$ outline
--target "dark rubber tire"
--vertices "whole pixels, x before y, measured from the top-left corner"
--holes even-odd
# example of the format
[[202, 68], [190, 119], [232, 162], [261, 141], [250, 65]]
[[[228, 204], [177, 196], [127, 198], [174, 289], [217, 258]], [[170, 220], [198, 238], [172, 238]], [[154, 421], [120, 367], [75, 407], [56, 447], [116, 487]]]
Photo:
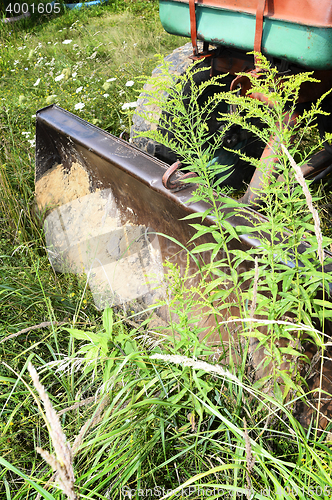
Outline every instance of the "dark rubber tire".
[[[137, 132], [145, 132], [157, 128], [157, 124], [151, 124], [148, 120], [141, 117], [139, 113], [144, 111], [153, 114], [155, 118], [161, 116], [162, 110], [156, 105], [149, 105], [147, 96], [152, 88], [152, 84], [148, 81], [143, 88], [144, 91], [140, 94], [136, 111], [133, 117], [133, 124], [130, 133], [130, 140], [132, 144], [154, 156], [155, 154], [156, 146], [160, 146], [154, 141], [145, 137], [136, 137]], [[174, 75], [174, 81], [177, 81], [177, 77], [185, 73], [186, 71], [193, 62], [190, 58], [193, 52], [192, 46], [191, 42], [187, 44], [174, 50], [174, 51], [163, 59], [171, 64], [169, 70], [172, 75]], [[153, 70], [152, 75], [154, 77], [161, 73], [160, 67], [158, 67]]]
[[[171, 164], [178, 160], [183, 161], [175, 149], [173, 150], [146, 137], [136, 137], [138, 133], [157, 129], [170, 140], [176, 141], [171, 130], [164, 130], [161, 125], [161, 119], [165, 112], [160, 109], [157, 104], [148, 104], [149, 91], [156, 88], [155, 78], [153, 83], [149, 80], [144, 86], [144, 90], [139, 97], [136, 111], [133, 117], [133, 123], [130, 134], [130, 140], [133, 145], [166, 163]], [[255, 168], [251, 165], [235, 155], [233, 165], [229, 170], [229, 174], [225, 182], [219, 183], [220, 186], [226, 185], [238, 189], [242, 189], [244, 185], [249, 183]], [[171, 54], [165, 57], [165, 61], [171, 63], [170, 72], [176, 82], [179, 76], [185, 74], [193, 63], [190, 57], [192, 53], [192, 43], [187, 44], [174, 50]], [[193, 73], [193, 81], [197, 86], [210, 79], [210, 61], [201, 60], [194, 68], [201, 71]], [[217, 137], [218, 131], [222, 124], [217, 118], [218, 111], [214, 112], [204, 118], [209, 130], [210, 141], [205, 146], [213, 146], [214, 137]], [[259, 158], [262, 151], [262, 143], [251, 139], [243, 147], [248, 156]], [[204, 103], [211, 93], [219, 93], [220, 86], [211, 85], [206, 96], [203, 92], [199, 105], [203, 108]], [[185, 107], [191, 92], [191, 84], [188, 80], [183, 87], [183, 100]], [[233, 77], [229, 75], [222, 75], [221, 83], [225, 85], [224, 89], [229, 90]], [[237, 138], [236, 129], [232, 128], [229, 134], [230, 142], [225, 145], [232, 148], [233, 137]], [[163, 78], [159, 66], [153, 72], [151, 76]], [[138, 114], [153, 115], [154, 123], [150, 123], [147, 118], [143, 118]], [[183, 163], [184, 168], [190, 168]], [[171, 79], [168, 86], [172, 85]], [[234, 144], [239, 143], [238, 139]], [[227, 112], [226, 108], [223, 112]]]

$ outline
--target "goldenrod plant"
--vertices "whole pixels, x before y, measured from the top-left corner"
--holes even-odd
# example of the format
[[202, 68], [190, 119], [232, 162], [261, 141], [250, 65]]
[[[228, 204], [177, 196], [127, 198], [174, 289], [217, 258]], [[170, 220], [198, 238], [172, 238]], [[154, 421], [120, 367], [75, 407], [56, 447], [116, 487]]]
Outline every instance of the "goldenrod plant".
[[[282, 402], [291, 390], [301, 391], [302, 379], [299, 368], [305, 361], [302, 344], [305, 338], [315, 343], [320, 350], [324, 345], [325, 322], [331, 315], [331, 303], [327, 298], [329, 278], [322, 267], [330, 262], [330, 257], [324, 255], [323, 248], [329, 248], [332, 240], [322, 235], [317, 209], [313, 205], [312, 195], [294, 158], [301, 153], [301, 164], [305, 163], [319, 143], [306, 150], [301, 149], [301, 139], [314, 125], [316, 116], [323, 113], [320, 108], [323, 97], [302, 114], [294, 127], [291, 117], [295, 110], [301, 84], [315, 81], [309, 73], [278, 77], [277, 71], [262, 57], [262, 73], [260, 78], [248, 75], [252, 86], [250, 93], [264, 96], [259, 100], [223, 89], [223, 75], [197, 84], [194, 77], [202, 70], [195, 66], [170, 87], [170, 78], [158, 76], [150, 86], [150, 102], [157, 101], [164, 111], [158, 119], [159, 128], [145, 133], [151, 138], [176, 152], [186, 168], [198, 174], [194, 181], [198, 186], [192, 201], [203, 200], [211, 207], [202, 215], [202, 220], [209, 215], [216, 221], [214, 225], [192, 224], [197, 231], [192, 240], [193, 244], [203, 234], [211, 234], [213, 243], [195, 246], [191, 251], [194, 255], [210, 250], [211, 258], [200, 271], [209, 278], [204, 286], [200, 284], [200, 299], [213, 309], [219, 323], [223, 323], [228, 309], [234, 308], [234, 296], [238, 310], [238, 317], [232, 319], [240, 322], [240, 336], [257, 339], [256, 350], [263, 349], [265, 355], [261, 367], [267, 372], [256, 381], [256, 387], [272, 384], [275, 396]], [[263, 144], [271, 144], [271, 136], [279, 137], [273, 146], [273, 155], [276, 159], [278, 175], [263, 174], [263, 184], [259, 190], [261, 218], [240, 227], [232, 227], [228, 220], [234, 213], [250, 219], [250, 212], [242, 202], [237, 202], [227, 188], [219, 188], [220, 181], [227, 181], [230, 165], [220, 165], [213, 160], [224, 143], [225, 135], [234, 126], [240, 126]], [[229, 248], [230, 239], [238, 240], [245, 233], [253, 235], [260, 243], [246, 252]], [[232, 151], [256, 169], [265, 169], [265, 164], [257, 157], [248, 157], [243, 149]], [[220, 124], [212, 139], [209, 126], [213, 113]], [[240, 273], [238, 269], [243, 260], [252, 262], [252, 270]], [[232, 112], [217, 112], [223, 102]], [[161, 102], [157, 91], [161, 84], [165, 101]], [[302, 242], [306, 242], [305, 252], [299, 250]], [[208, 94], [210, 84], [213, 90]], [[318, 320], [321, 330], [317, 329]]]

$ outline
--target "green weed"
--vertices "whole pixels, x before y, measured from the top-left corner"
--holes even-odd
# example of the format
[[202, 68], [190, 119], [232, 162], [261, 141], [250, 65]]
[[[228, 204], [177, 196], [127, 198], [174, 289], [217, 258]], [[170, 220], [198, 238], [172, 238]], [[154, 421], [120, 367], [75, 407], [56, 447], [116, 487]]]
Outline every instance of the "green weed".
[[[278, 127], [284, 119], [285, 107], [295, 102], [299, 85], [308, 75], [288, 78], [281, 94], [273, 68], [266, 67], [265, 79], [253, 82], [258, 92], [270, 95], [272, 85], [275, 105], [271, 112], [264, 104], [225, 91], [222, 78], [213, 79], [215, 92], [209, 93], [209, 82], [195, 87], [191, 73], [170, 88], [167, 82], [167, 117], [163, 125], [178, 131], [175, 148], [197, 175], [198, 188], [194, 199], [205, 200], [211, 205], [196, 227], [185, 276], [168, 262], [167, 280], [170, 335], [151, 330], [148, 323], [129, 327], [108, 308], [101, 314], [94, 308], [84, 277], [56, 276], [49, 266], [33, 200], [33, 174], [34, 116], [36, 109], [53, 102], [116, 134], [131, 124], [125, 109], [137, 99], [138, 81], [155, 66], [154, 55], [181, 43], [163, 33], [156, 21], [156, 5], [149, 2], [113, 2], [108, 6], [50, 17], [34, 17], [15, 26], [0, 25], [1, 109], [0, 183], [1, 191], [1, 333], [0, 398], [1, 493], [10, 499], [36, 498], [37, 492], [46, 498], [64, 498], [63, 484], [55, 481], [51, 455], [55, 456], [61, 469], [63, 465], [43, 419], [43, 405], [55, 408], [72, 454], [71, 486], [83, 498], [141, 498], [144, 492], [154, 498], [231, 498], [322, 499], [331, 496], [331, 455], [328, 432], [317, 433], [318, 416], [305, 431], [293, 416], [293, 409], [300, 400], [307, 401], [298, 362], [306, 364], [302, 346], [306, 340], [314, 343], [319, 357], [326, 349], [326, 337], [323, 333], [332, 310], [327, 297], [329, 275], [318, 269], [319, 251], [330, 246], [330, 239], [321, 236], [315, 213], [294, 175], [293, 157], [304, 162], [312, 144], [298, 153], [303, 137], [308, 135], [319, 105], [304, 115], [297, 142], [290, 141], [290, 126]], [[218, 185], [227, 168], [211, 161], [222, 144], [224, 133], [235, 123], [267, 142], [272, 132], [282, 131], [283, 148], [277, 150], [283, 182], [267, 178], [263, 199], [263, 216], [250, 219], [250, 211], [227, 196]], [[219, 335], [219, 353], [208, 339], [199, 343], [198, 336], [204, 333], [198, 322], [202, 306], [214, 320], [214, 332]], [[225, 103], [238, 112], [219, 116], [224, 130], [211, 142], [208, 124], [201, 117], [209, 116], [218, 103], [222, 113]], [[238, 241], [245, 232], [258, 238], [261, 245], [245, 253], [229, 246], [230, 240]], [[189, 287], [189, 263], [203, 252], [211, 256], [200, 269], [195, 284]], [[31, 360], [45, 389], [36, 394], [27, 370]], [[252, 221], [252, 227], [232, 227], [229, 220], [231, 214], [242, 213]], [[181, 86], [189, 83], [192, 89], [189, 105], [184, 106]], [[202, 247], [197, 238], [205, 234], [211, 235], [211, 245]], [[174, 147], [159, 131], [153, 138]], [[244, 272], [238, 272], [244, 258], [252, 265]], [[252, 363], [257, 352], [263, 353], [262, 362]], [[160, 80], [154, 96], [160, 105]], [[303, 237], [308, 244], [303, 252], [298, 250]], [[206, 95], [202, 106], [197, 106], [202, 91]], [[44, 459], [36, 453], [36, 448], [44, 450]], [[203, 221], [208, 218], [213, 222], [207, 227]], [[253, 157], [246, 160], [260, 166]], [[220, 332], [228, 332], [227, 341]]]
[[[19, 377], [25, 377], [28, 359], [43, 367], [73, 353], [73, 342], [68, 342], [69, 334], [62, 327], [63, 322], [69, 327], [84, 328], [96, 327], [100, 321], [100, 313], [94, 306], [85, 278], [79, 276], [61, 275], [56, 276], [48, 262], [40, 217], [37, 213], [34, 201], [34, 176], [35, 114], [37, 109], [52, 103], [57, 103], [118, 135], [127, 125], [127, 119], [122, 109], [123, 104], [136, 100], [138, 88], [137, 79], [152, 71], [155, 51], [167, 51], [178, 44], [175, 37], [169, 37], [164, 33], [157, 17], [157, 6], [152, 2], [111, 2], [108, 6], [65, 12], [57, 16], [36, 15], [15, 24], [0, 24], [0, 217], [1, 229], [0, 252], [0, 311], [0, 395], [1, 399], [0, 438], [1, 455], [13, 466], [1, 465], [1, 494], [15, 496], [26, 480], [19, 478], [14, 471], [20, 470], [28, 475], [37, 473], [40, 481], [45, 483], [48, 470], [35, 452], [35, 446], [47, 447], [48, 436], [41, 419], [32, 402], [30, 393]], [[82, 400], [89, 398], [95, 389], [90, 387], [90, 377], [57, 376], [50, 384], [52, 401], [59, 411], [75, 403], [82, 393]], [[69, 435], [79, 432], [81, 420], [76, 411], [63, 412], [61, 421], [67, 428]], [[36, 491], [28, 486], [31, 497], [35, 499]], [[74, 105], [85, 104], [76, 110]], [[48, 385], [46, 376], [42, 381]]]

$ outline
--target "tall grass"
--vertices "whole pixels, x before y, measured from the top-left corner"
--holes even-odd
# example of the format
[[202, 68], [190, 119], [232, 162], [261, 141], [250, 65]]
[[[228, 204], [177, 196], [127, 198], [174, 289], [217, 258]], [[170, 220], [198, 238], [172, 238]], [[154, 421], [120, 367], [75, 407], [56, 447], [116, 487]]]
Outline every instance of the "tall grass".
[[[260, 239], [260, 247], [245, 254], [228, 248], [229, 238], [239, 238], [246, 228], [232, 229], [218, 207], [217, 200], [235, 211], [239, 208], [215, 183], [216, 166], [209, 164], [214, 151], [203, 149], [208, 128], [202, 118], [216, 103], [208, 100], [204, 114], [196, 105], [198, 95], [208, 87], [192, 88], [191, 105], [184, 110], [181, 87], [188, 77], [167, 92], [171, 97], [165, 105], [179, 123], [178, 150], [198, 175], [199, 188], [195, 196], [210, 203], [215, 226], [196, 225], [197, 235], [210, 231], [214, 243], [200, 283], [189, 291], [176, 266], [169, 265], [169, 281], [172, 336], [151, 329], [148, 324], [127, 326], [108, 308], [101, 314], [94, 309], [84, 277], [56, 276], [48, 264], [33, 198], [33, 138], [35, 109], [55, 100], [68, 109], [114, 133], [130, 125], [122, 105], [137, 99], [138, 79], [155, 65], [153, 54], [182, 43], [166, 36], [156, 22], [155, 7], [149, 3], [120, 3], [90, 11], [70, 12], [49, 20], [34, 18], [16, 27], [0, 27], [3, 110], [1, 116], [1, 222], [2, 226], [0, 299], [2, 311], [0, 336], [0, 391], [1, 495], [5, 498], [79, 498], [194, 498], [323, 499], [331, 497], [331, 455], [328, 429], [319, 431], [319, 402], [314, 406], [312, 423], [304, 429], [292, 413], [298, 402], [309, 402], [298, 361], [310, 367], [301, 349], [305, 341], [313, 341], [318, 357], [327, 347], [325, 326], [332, 310], [326, 293], [329, 276], [318, 268], [317, 252], [331, 243], [316, 230], [302, 189], [289, 168], [301, 144], [300, 138], [309, 131], [318, 107], [307, 113], [295, 144], [290, 139], [290, 129], [284, 128], [283, 145], [277, 152], [285, 183], [271, 182], [264, 196], [264, 223], [253, 228]], [[288, 86], [271, 113], [260, 103], [225, 92], [219, 80], [220, 92], [214, 97], [236, 106], [237, 114], [221, 116], [226, 129], [235, 123], [251, 130], [265, 143], [283, 116], [285, 102], [295, 102], [299, 84], [309, 76], [289, 78]], [[217, 355], [206, 342], [199, 343], [193, 319], [197, 297], [216, 318], [216, 328], [238, 325], [237, 332]], [[259, 92], [280, 91], [273, 69], [267, 68], [266, 79], [260, 82]], [[253, 370], [254, 340], [264, 354], [262, 365]], [[232, 292], [237, 299], [238, 314], [225, 319]], [[244, 258], [252, 263], [252, 269], [241, 275], [236, 271]], [[266, 124], [257, 130], [248, 118], [252, 113]], [[299, 243], [304, 236], [309, 244], [305, 252], [298, 254]], [[220, 135], [212, 146], [219, 148], [223, 139]], [[224, 249], [224, 261], [219, 257], [218, 250]], [[197, 244], [193, 252], [206, 251]], [[193, 138], [191, 122], [197, 124]], [[155, 94], [160, 105], [160, 88]], [[257, 368], [266, 370], [261, 378]], [[152, 138], [165, 141], [161, 134]]]
[[[34, 204], [34, 154], [35, 114], [37, 109], [52, 103], [57, 103], [117, 135], [129, 125], [126, 114], [122, 110], [123, 103], [137, 99], [138, 79], [150, 74], [155, 64], [154, 53], [172, 50], [178, 43], [175, 37], [170, 37], [165, 34], [158, 20], [157, 5], [153, 2], [114, 2], [106, 6], [72, 12], [63, 12], [58, 16], [35, 16], [15, 24], [0, 24], [0, 222], [1, 226], [0, 273], [0, 395], [1, 399], [0, 422], [0, 443], [1, 453], [9, 468], [2, 463], [0, 492], [12, 498], [23, 483], [16, 474], [18, 470], [28, 475], [37, 470], [40, 478], [48, 476], [48, 469], [41, 467], [42, 459], [36, 455], [35, 446], [46, 447], [47, 437], [42, 421], [35, 410], [29, 391], [22, 381], [26, 376], [27, 360], [32, 360], [38, 367], [72, 354], [75, 346], [61, 326], [65, 322], [69, 326], [74, 316], [77, 326], [100, 324], [100, 314], [95, 307], [83, 276], [56, 276], [48, 262], [42, 230], [42, 221]], [[89, 378], [56, 375], [51, 384], [52, 403], [63, 409], [90, 398], [94, 390], [89, 387]], [[84, 425], [72, 409], [63, 413], [61, 423], [68, 422], [68, 415], [73, 415], [70, 425], [70, 435]], [[77, 410], [84, 415], [87, 407], [93, 412], [93, 408], [86, 403]], [[79, 111], [74, 106], [80, 103], [85, 104]], [[32, 487], [30, 495], [35, 498], [36, 492]]]

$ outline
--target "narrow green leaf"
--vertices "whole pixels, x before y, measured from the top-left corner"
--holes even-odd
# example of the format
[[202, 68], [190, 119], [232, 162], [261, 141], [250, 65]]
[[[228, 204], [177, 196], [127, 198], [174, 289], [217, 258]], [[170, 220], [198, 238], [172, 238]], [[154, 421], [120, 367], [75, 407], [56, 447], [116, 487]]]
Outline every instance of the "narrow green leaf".
[[220, 245], [215, 244], [217, 243], [210, 242], [212, 243], [206, 243], [199, 245], [192, 250], [193, 253], [199, 253], [207, 251], [215, 250], [216, 247], [220, 248]]
[[11, 464], [6, 460], [4, 458], [0, 457], [0, 464], [7, 469], [12, 471], [15, 475], [16, 474], [22, 478], [34, 488], [44, 499], [49, 500], [55, 500], [55, 497], [49, 493], [47, 491], [34, 481], [21, 471]]
[[98, 335], [91, 332], [88, 332], [81, 330], [73, 328], [64, 328], [64, 330], [68, 331], [73, 337], [79, 340], [87, 340], [91, 342], [98, 343], [99, 337], [98, 339]]
[[113, 312], [111, 308], [107, 307], [106, 307], [103, 313], [103, 325], [107, 333], [110, 337], [112, 336], [113, 326]]

